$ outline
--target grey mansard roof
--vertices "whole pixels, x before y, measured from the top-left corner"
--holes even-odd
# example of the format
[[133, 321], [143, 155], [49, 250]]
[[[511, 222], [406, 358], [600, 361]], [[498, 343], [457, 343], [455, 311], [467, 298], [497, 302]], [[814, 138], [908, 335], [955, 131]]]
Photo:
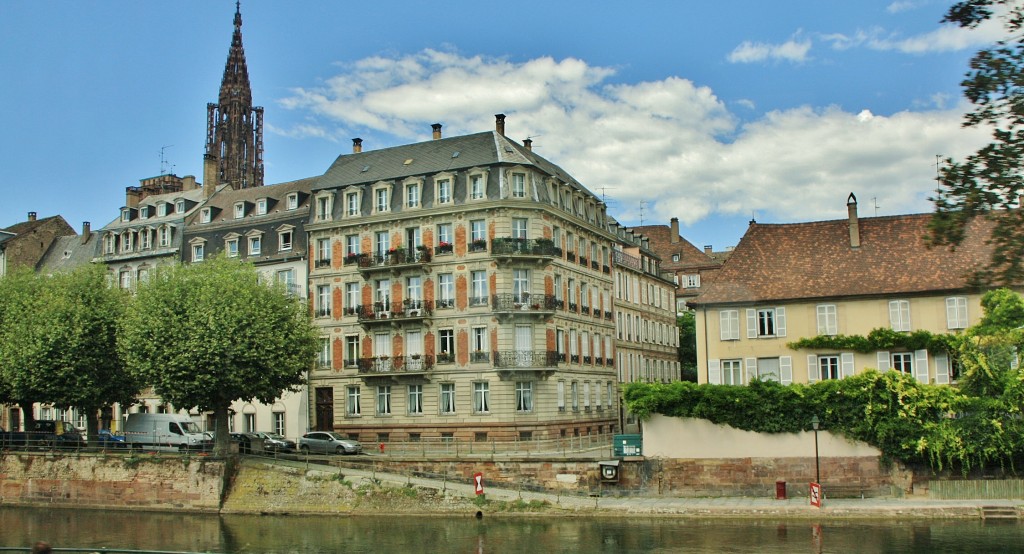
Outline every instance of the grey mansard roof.
[[485, 132], [356, 153], [340, 155], [313, 188], [314, 191], [409, 177], [447, 171], [456, 171], [496, 165], [516, 165], [533, 166], [544, 172], [589, 194], [593, 195], [566, 171], [521, 145], [494, 131]]

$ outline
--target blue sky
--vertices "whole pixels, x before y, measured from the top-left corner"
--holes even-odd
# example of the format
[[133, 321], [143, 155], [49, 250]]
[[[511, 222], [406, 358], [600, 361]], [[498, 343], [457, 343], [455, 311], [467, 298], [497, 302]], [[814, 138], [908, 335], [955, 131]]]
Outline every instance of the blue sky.
[[[431, 139], [431, 123], [443, 123], [445, 136], [491, 130], [495, 113], [507, 113], [506, 133], [515, 140], [533, 137], [535, 151], [556, 163], [608, 201], [611, 214], [626, 225], [663, 224], [678, 216], [685, 239], [718, 249], [737, 244], [751, 218], [764, 223], [843, 218], [848, 193], [859, 196], [861, 216], [929, 211], [937, 155], [961, 157], [985, 141], [985, 135], [960, 128], [965, 107], [959, 85], [972, 53], [998, 36], [996, 27], [967, 32], [939, 24], [948, 1], [724, 0], [718, 2], [566, 1], [339, 2], [243, 0], [243, 36], [255, 103], [265, 108], [266, 183], [274, 183], [323, 174], [337, 155], [351, 152], [351, 137], [361, 137], [366, 150]], [[166, 170], [201, 178], [207, 102], [215, 101], [230, 42], [235, 4], [230, 0], [125, 1], [0, 1], [0, 66], [4, 74], [0, 87], [0, 228], [24, 220], [28, 211], [63, 216], [76, 229], [89, 220], [95, 230], [115, 219], [124, 201], [124, 188]]]

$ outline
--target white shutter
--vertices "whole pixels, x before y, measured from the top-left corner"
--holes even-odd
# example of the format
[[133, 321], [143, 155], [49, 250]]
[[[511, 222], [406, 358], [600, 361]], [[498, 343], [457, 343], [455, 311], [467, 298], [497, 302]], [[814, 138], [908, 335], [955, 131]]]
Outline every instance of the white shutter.
[[750, 382], [753, 378], [757, 376], [757, 362], [756, 358], [746, 358], [745, 361], [746, 370], [746, 374], [742, 384], [746, 384]]
[[720, 359], [710, 359], [708, 362], [708, 384], [722, 384], [720, 365]]
[[841, 359], [841, 370], [843, 378], [852, 377], [855, 371], [855, 358], [853, 353], [841, 353], [840, 357]]
[[777, 307], [775, 310], [776, 322], [776, 336], [781, 337], [786, 337], [786, 313], [784, 307]]
[[732, 339], [730, 310], [719, 310], [720, 322], [720, 340], [724, 341]]
[[914, 352], [915, 358], [914, 364], [915, 366], [915, 372], [918, 382], [926, 384], [929, 383], [929, 378], [928, 355], [927, 350], [923, 349]]
[[747, 329], [747, 338], [757, 338], [757, 317], [755, 309], [746, 309]]
[[957, 298], [953, 297], [945, 299], [947, 318], [947, 329], [954, 329], [959, 328], [958, 321]]
[[792, 358], [789, 356], [782, 356], [779, 358], [780, 374], [780, 383], [784, 385], [788, 385], [792, 383], [793, 378], [792, 373]]
[[948, 356], [945, 352], [936, 354], [935, 358], [936, 370], [936, 384], [949, 384], [949, 361]]
[[890, 369], [890, 359], [889, 352], [885, 351], [879, 351], [876, 353], [877, 359], [877, 366], [878, 371], [882, 372], [886, 371]]
[[808, 383], [813, 383], [817, 381], [819, 376], [818, 368], [817, 363], [817, 355], [807, 355], [808, 379]]

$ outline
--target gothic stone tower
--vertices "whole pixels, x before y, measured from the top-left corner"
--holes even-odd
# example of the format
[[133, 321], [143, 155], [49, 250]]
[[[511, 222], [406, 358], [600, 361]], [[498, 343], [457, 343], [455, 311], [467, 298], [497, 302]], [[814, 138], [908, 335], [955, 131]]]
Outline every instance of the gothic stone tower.
[[237, 1], [234, 19], [234, 31], [217, 103], [208, 103], [207, 134], [204, 161], [204, 180], [210, 195], [220, 184], [227, 184], [236, 189], [262, 186], [264, 177], [263, 152], [263, 107], [253, 107], [251, 90], [242, 42], [240, 5]]

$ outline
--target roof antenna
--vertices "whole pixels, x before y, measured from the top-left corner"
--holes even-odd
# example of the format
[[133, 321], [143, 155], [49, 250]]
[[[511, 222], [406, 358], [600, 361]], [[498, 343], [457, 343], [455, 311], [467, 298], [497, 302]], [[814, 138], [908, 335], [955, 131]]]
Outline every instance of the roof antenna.
[[644, 218], [644, 211], [646, 203], [646, 201], [641, 201], [640, 204], [640, 225], [638, 226], [643, 226]]
[[874, 216], [877, 217], [879, 207], [877, 203], [877, 197], [872, 197], [872, 201], [874, 210]]
[[166, 145], [161, 147], [160, 152], [160, 175], [164, 175], [168, 174], [168, 166], [172, 168], [175, 167], [165, 158], [165, 150], [173, 146], [174, 145]]

